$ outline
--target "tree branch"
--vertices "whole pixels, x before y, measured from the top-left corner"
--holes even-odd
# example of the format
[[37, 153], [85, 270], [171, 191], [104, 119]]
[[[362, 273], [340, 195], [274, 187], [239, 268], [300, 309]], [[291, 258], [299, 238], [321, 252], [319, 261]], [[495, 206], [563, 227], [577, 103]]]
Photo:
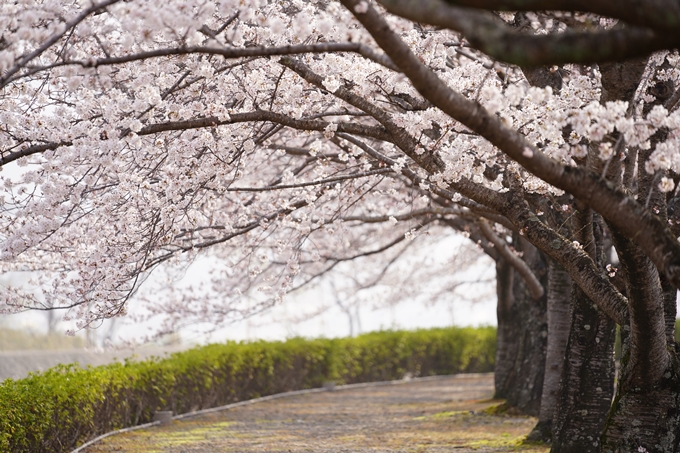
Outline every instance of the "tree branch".
[[518, 256], [510, 250], [505, 241], [496, 235], [486, 220], [480, 218], [477, 223], [484, 236], [492, 243], [502, 257], [522, 276], [534, 299], [540, 299], [544, 294], [544, 288], [538, 279], [526, 263]]
[[[232, 114], [227, 118], [221, 120], [216, 117], [210, 117], [192, 120], [161, 123], [148, 125], [142, 128], [137, 134], [141, 136], [154, 134], [162, 132], [214, 127], [236, 123], [269, 121], [299, 130], [307, 130], [322, 131], [331, 123], [326, 121], [295, 119], [283, 114], [262, 110], [257, 110], [252, 112], [236, 113]], [[375, 138], [379, 140], [390, 141], [392, 136], [383, 127], [370, 126], [352, 122], [354, 123], [337, 123], [337, 131]]]
[[70, 146], [74, 143], [70, 141], [65, 141], [63, 142], [51, 142], [39, 145], [34, 145], [23, 148], [18, 151], [10, 152], [4, 155], [0, 160], [0, 167], [22, 158], [35, 154], [39, 154], [49, 150], [53, 150], [65, 146]]
[[[384, 127], [393, 137], [391, 141], [401, 148], [405, 153], [422, 167], [432, 172], [442, 171], [445, 167], [443, 162], [437, 153], [431, 153], [419, 155], [416, 153], [417, 141], [405, 130], [394, 123], [392, 118], [388, 113], [347, 89], [343, 87], [339, 87], [333, 94], [353, 106], [369, 114]], [[308, 66], [301, 62], [291, 58], [284, 57], [280, 61], [281, 64], [289, 68], [295, 72], [308, 82], [322, 89], [325, 89], [322, 77], [311, 70]]]
[[30, 61], [38, 57], [59, 40], [90, 15], [120, 1], [121, 0], [105, 0], [100, 3], [94, 4], [82, 12], [72, 20], [65, 24], [61, 32], [55, 34], [39, 47], [29, 54], [19, 59], [12, 68], [8, 69], [0, 79], [0, 86], [5, 86], [14, 74], [15, 74]]
[[[302, 130], [324, 131], [327, 126], [332, 123], [324, 121], [299, 119], [295, 119], [283, 114], [269, 111], [257, 110], [257, 111], [232, 114], [227, 118], [221, 120], [216, 117], [210, 117], [180, 121], [151, 124], [144, 127], [136, 133], [140, 136], [152, 135], [163, 132], [178, 131], [215, 127], [223, 125], [234, 124], [246, 122], [255, 122], [268, 121], [295, 129]], [[369, 137], [383, 141], [392, 142], [393, 136], [382, 127], [365, 125], [354, 122], [352, 123], [337, 123], [337, 132], [344, 132], [356, 135]], [[0, 167], [24, 157], [45, 152], [49, 150], [55, 150], [61, 147], [74, 145], [72, 141], [62, 141], [29, 146], [13, 152], [9, 152], [0, 158]], [[130, 134], [130, 130], [125, 130], [124, 135]]]
[[633, 0], [444, 0], [449, 4], [464, 7], [475, 8], [490, 11], [553, 11], [586, 12], [622, 20], [629, 24], [677, 32], [680, 24], [680, 6], [677, 2], [664, 0], [648, 0], [641, 2]]
[[[676, 287], [680, 289], [680, 244], [666, 225], [647, 209], [625, 193], [611, 188], [599, 175], [595, 175], [581, 169], [564, 165], [545, 155], [517, 131], [506, 128], [499, 118], [485, 110], [478, 102], [472, 101], [453, 91], [414, 55], [409, 48], [390, 28], [381, 15], [369, 6], [367, 13], [354, 13], [357, 18], [410, 80], [416, 89], [433, 104], [486, 139], [530, 172], [550, 184], [572, 194], [597, 211], [627, 237], [634, 240]], [[359, 0], [342, 0], [343, 4], [352, 12], [357, 5]]]
[[[192, 46], [160, 49], [116, 57], [98, 58], [92, 58], [84, 60], [67, 60], [55, 63], [50, 65], [31, 67], [29, 71], [14, 76], [8, 75], [0, 79], [0, 87], [17, 79], [21, 78], [58, 67], [69, 66], [79, 66], [87, 68], [102, 66], [109, 66], [162, 57], [194, 54], [217, 55], [229, 59], [248, 57], [258, 57], [288, 55], [310, 53], [349, 52], [356, 53], [383, 66], [395, 71], [399, 71], [387, 56], [378, 53], [364, 44], [358, 43], [321, 43], [306, 45], [294, 45], [275, 47], [258, 47], [238, 48], [222, 47]], [[12, 74], [16, 73], [19, 69], [18, 67]]]
[[680, 43], [680, 35], [667, 33], [659, 34], [648, 28], [630, 26], [625, 28], [594, 32], [569, 32], [545, 35], [535, 35], [517, 32], [489, 13], [477, 10], [452, 6], [441, 0], [426, 0], [415, 2], [408, 0], [379, 0], [389, 12], [414, 21], [448, 28], [462, 33], [472, 46], [495, 59], [525, 67], [530, 67], [569, 63], [592, 63], [610, 61], [619, 61], [635, 57], [644, 56], [658, 50], [677, 47]]
[[465, 215], [465, 213], [458, 209], [435, 207], [427, 208], [417, 209], [407, 213], [403, 214], [376, 216], [367, 216], [363, 215], [359, 216], [353, 216], [343, 217], [342, 220], [346, 222], [349, 221], [357, 221], [363, 223], [380, 223], [389, 221], [392, 217], [398, 221], [411, 220], [423, 216], [434, 216], [457, 215], [455, 216]]
[[391, 173], [394, 171], [389, 168], [381, 168], [383, 169], [378, 169], [341, 176], [332, 177], [315, 181], [303, 182], [292, 184], [284, 184], [261, 187], [231, 187], [225, 190], [228, 192], [260, 192], [280, 190], [322, 185], [342, 181], [382, 174]]

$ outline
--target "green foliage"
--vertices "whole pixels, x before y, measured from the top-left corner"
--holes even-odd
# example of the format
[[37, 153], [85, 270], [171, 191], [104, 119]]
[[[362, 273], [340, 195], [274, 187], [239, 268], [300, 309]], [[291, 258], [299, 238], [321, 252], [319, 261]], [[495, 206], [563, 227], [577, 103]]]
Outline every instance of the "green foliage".
[[263, 342], [214, 344], [175, 354], [165, 359], [139, 362], [128, 361], [95, 368], [82, 369], [76, 365], [63, 365], [21, 380], [7, 380], [0, 384], [0, 451], [25, 452], [63, 452], [105, 432], [150, 421], [156, 410], [171, 410], [175, 413], [183, 413], [291, 390], [319, 387], [326, 381], [349, 383], [400, 379], [407, 373], [418, 376], [467, 372], [487, 372], [494, 368], [496, 328], [481, 328], [453, 328], [409, 331], [389, 331], [366, 334], [356, 338], [307, 340], [296, 338], [283, 342]]

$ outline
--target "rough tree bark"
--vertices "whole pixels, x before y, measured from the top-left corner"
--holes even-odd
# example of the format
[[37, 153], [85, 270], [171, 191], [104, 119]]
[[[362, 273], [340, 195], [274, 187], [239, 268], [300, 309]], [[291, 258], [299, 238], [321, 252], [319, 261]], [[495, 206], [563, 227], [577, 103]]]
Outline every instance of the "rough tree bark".
[[617, 249], [621, 263], [622, 270], [626, 275], [627, 287], [630, 303], [630, 324], [622, 328], [629, 333], [625, 336], [617, 394], [607, 421], [603, 437], [603, 452], [612, 453], [623, 451], [647, 451], [651, 453], [674, 453], [680, 451], [680, 366], [673, 342], [668, 344], [665, 320], [653, 315], [664, 310], [664, 295], [657, 271], [646, 256], [633, 243], [615, 235]]
[[[498, 304], [497, 308], [498, 324], [498, 344], [495, 374], [495, 397], [506, 399], [506, 405], [529, 415], [538, 415], [541, 403], [547, 343], [547, 290], [539, 299], [534, 299], [526, 283], [506, 261], [501, 259], [497, 263], [497, 282]], [[542, 253], [516, 235], [513, 241], [518, 251], [523, 252], [524, 260], [546, 288], [547, 274], [546, 260]]]
[[509, 388], [514, 361], [518, 350], [518, 338], [517, 334], [518, 326], [517, 312], [515, 306], [513, 287], [514, 273], [512, 268], [506, 260], [500, 259], [496, 263], [497, 309], [497, 348], [494, 371], [494, 381], [495, 391], [494, 398], [504, 399], [509, 392]]
[[[615, 338], [615, 323], [595, 308], [593, 303], [578, 289], [574, 288], [572, 323], [567, 353], [564, 364], [557, 411], [553, 423], [553, 452], [598, 451], [601, 447], [601, 435], [605, 425], [606, 415], [611, 407], [611, 397], [613, 392], [614, 372], [613, 349]], [[601, 103], [619, 100], [631, 101], [639, 84], [646, 65], [646, 59], [639, 59], [623, 63], [608, 63], [600, 65], [602, 86]], [[602, 224], [590, 209], [579, 203], [572, 222], [574, 236], [604, 272]], [[621, 184], [621, 169], [615, 165], [606, 166], [597, 156], [597, 150], [591, 149], [587, 163], [588, 169], [596, 174], [606, 173], [605, 178], [615, 185]]]
[[[614, 241], [625, 277], [630, 309], [630, 323], [622, 328], [629, 333], [625, 337], [617, 392], [603, 436], [603, 452], [612, 453], [623, 451], [647, 451], [651, 453], [675, 453], [680, 451], [680, 366], [673, 334], [675, 317], [675, 291], [670, 289], [667, 282], [659, 276], [658, 270], [639, 247], [612, 228]], [[667, 212], [666, 197], [656, 189], [654, 177], [641, 171], [638, 177], [638, 197], [645, 199], [663, 215]], [[640, 151], [638, 155], [638, 165], [648, 158], [649, 151]]]
[[664, 275], [660, 274], [659, 276], [662, 288], [664, 301], [664, 312], [666, 331], [667, 343], [676, 349], [676, 353], [678, 352], [677, 348], [677, 344], [675, 340], [675, 326], [677, 314], [677, 290], [674, 286]]
[[[555, 422], [555, 451], [598, 451], [601, 432], [596, 426], [602, 425], [601, 408], [610, 406], [614, 366], [613, 359], [614, 325], [593, 303], [597, 303], [624, 327], [630, 322], [630, 347], [624, 365], [619, 395], [604, 439], [606, 451], [677, 451], [678, 416], [676, 412], [678, 386], [676, 358], [672, 349], [667, 348], [665, 318], [659, 324], [659, 314], [664, 312], [659, 279], [650, 281], [648, 272], [639, 288], [628, 281], [628, 289], [640, 290], [640, 296], [630, 295], [625, 307], [621, 307], [622, 294], [609, 294], [601, 300], [583, 278], [582, 266], [566, 262], [545, 246], [546, 233], [538, 220], [534, 219], [537, 228], [521, 225], [527, 237], [564, 265], [592, 300], [578, 288], [573, 294], [572, 324]], [[666, 223], [646, 208], [645, 197], [611, 190], [612, 182], [601, 177], [601, 173], [578, 167], [564, 166], [549, 158], [519, 134], [506, 129], [499, 118], [489, 114], [478, 104], [451, 90], [411, 53], [408, 47], [391, 33], [388, 26], [374, 10], [368, 10], [357, 0], [341, 0], [372, 35], [378, 44], [426, 99], [460, 122], [487, 139], [528, 171], [586, 203], [616, 227], [622, 235], [634, 241], [663, 273], [680, 289], [680, 245]], [[631, 48], [645, 41], [632, 26], [596, 34], [597, 41], [586, 39], [577, 46], [564, 44], [574, 36], [563, 34], [548, 37], [530, 36], [529, 40], [549, 45], [558, 44], [572, 53], [559, 56], [554, 47], [534, 46], [527, 40], [512, 42], [520, 51], [511, 53], [515, 64], [543, 65], [563, 62], [602, 62], [649, 54], [649, 48], [605, 56], [599, 52], [613, 49], [612, 43], [625, 35], [630, 40], [617, 48]], [[422, 3], [381, 1], [391, 11], [417, 21], [451, 28], [476, 39], [480, 34], [470, 11], [423, 7]], [[603, 88], [602, 100], [629, 100], [639, 82], [644, 64], [641, 60], [637, 70], [631, 62], [599, 66]], [[512, 208], [503, 209], [491, 200], [469, 192], [463, 183], [457, 183], [454, 189], [511, 217]], [[488, 37], [500, 52], [494, 53], [476, 45], [491, 56], [507, 55], [507, 39], [498, 39], [498, 33]], [[413, 155], [413, 160], [431, 172], [436, 164], [434, 160]], [[605, 83], [609, 71], [620, 72], [622, 83]], [[510, 220], [518, 226], [532, 219], [520, 216]], [[630, 265], [629, 270], [655, 269], [650, 265]], [[678, 47], [660, 41], [658, 49]], [[401, 7], [406, 3], [419, 5], [410, 9]], [[639, 175], [645, 167], [642, 161], [637, 166]], [[621, 88], [624, 95], [611, 94]], [[556, 238], [554, 242], [558, 248], [563, 244]], [[585, 246], [597, 243], [578, 241]], [[582, 54], [590, 54], [590, 59], [584, 59]], [[657, 404], [665, 394], [665, 402]], [[626, 425], [635, 427], [626, 432]], [[628, 81], [634, 82], [630, 91]], [[659, 288], [644, 287], [651, 284]], [[590, 265], [596, 256], [591, 255]]]
[[[553, 423], [553, 441], [551, 453], [567, 453], [589, 451], [597, 451], [600, 446], [600, 438], [613, 395], [615, 371], [614, 350], [616, 326], [615, 322], [607, 316], [584, 294], [582, 290], [574, 285], [572, 292], [571, 326], [563, 368], [557, 405]], [[598, 267], [603, 268], [603, 253], [602, 249], [603, 237], [598, 217], [587, 207], [580, 205], [572, 217], [574, 236], [593, 259], [598, 263]]]
[[526, 439], [532, 441], [552, 442], [552, 424], [556, 408], [559, 386], [570, 329], [570, 308], [572, 281], [568, 273], [558, 264], [549, 259], [548, 266], [548, 285], [547, 312], [548, 330], [547, 351], [540, 409], [537, 424]]
[[613, 393], [615, 365], [614, 360], [615, 323], [600, 311], [575, 284], [572, 295], [572, 304], [571, 327], [563, 369], [553, 426], [553, 436], [552, 453], [579, 453], [598, 450], [606, 416], [610, 407]]
[[[618, 229], [610, 226], [626, 284], [630, 316], [629, 323], [622, 327], [624, 341], [617, 395], [612, 407], [603, 436], [603, 452], [633, 451], [666, 452], [680, 452], [680, 370], [674, 337], [674, 326], [676, 314], [676, 292], [667, 278], [661, 276], [649, 257], [632, 241], [623, 237]], [[661, 220], [667, 224], [668, 205], [666, 195], [658, 189], [656, 177], [644, 171], [638, 171], [637, 187], [627, 187], [632, 191], [637, 190], [638, 198], [658, 212]], [[660, 131], [651, 138], [652, 146], [650, 150], [637, 150], [637, 168], [643, 168], [656, 144], [665, 138], [666, 132]], [[656, 104], [662, 104], [665, 98], [656, 92]], [[658, 80], [654, 87], [668, 82]], [[653, 108], [651, 104], [646, 106], [647, 111]], [[671, 94], [675, 90], [670, 86], [668, 90]]]

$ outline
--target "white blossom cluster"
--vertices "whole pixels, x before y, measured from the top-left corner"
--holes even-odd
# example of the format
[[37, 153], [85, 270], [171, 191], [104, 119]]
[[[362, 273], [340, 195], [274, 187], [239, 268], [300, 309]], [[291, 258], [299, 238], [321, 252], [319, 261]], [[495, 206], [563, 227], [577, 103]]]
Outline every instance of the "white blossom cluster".
[[[124, 312], [130, 298], [147, 298], [149, 313], [165, 316], [169, 326], [190, 320], [229, 320], [282, 300], [285, 294], [341, 261], [372, 252], [392, 241], [417, 240], [429, 226], [407, 214], [432, 207], [432, 194], [462, 180], [499, 192], [508, 191], [503, 175], [510, 170], [521, 173], [525, 190], [537, 193], [562, 193], [503, 157], [495, 147], [423, 100], [403, 75], [357, 53], [329, 51], [290, 55], [313, 75], [306, 80], [277, 56], [259, 55], [226, 58], [214, 51], [178, 52], [191, 47], [224, 51], [358, 42], [378, 54], [383, 53], [353, 17], [338, 2], [237, 0], [108, 1], [106, 6], [87, 14], [90, 2], [22, 0], [0, 4], [0, 25], [4, 29], [0, 54], [0, 158], [15, 170], [0, 173], [0, 254], [3, 271], [39, 271], [44, 300], [12, 288], [0, 288], [0, 298], [6, 310], [20, 310], [40, 303], [73, 308], [67, 316], [80, 320], [79, 328]], [[552, 158], [571, 166], [588, 153], [582, 142], [598, 143], [601, 160], [615, 159], [630, 147], [649, 148], [650, 138], [661, 129], [668, 131], [664, 140], [656, 145], [644, 170], [661, 173], [659, 190], [675, 190], [665, 171], [680, 172], [678, 148], [680, 114], [656, 105], [648, 111], [619, 102], [600, 105], [598, 72], [571, 67], [560, 92], [529, 86], [518, 68], [509, 68], [501, 78], [481, 55], [457, 53], [451, 43], [462, 42], [454, 32], [423, 27], [390, 16], [389, 23], [418, 56], [451, 88], [476, 100]], [[154, 293], [139, 288], [157, 267], [172, 276], [203, 255], [215, 258], [209, 285], [184, 285], [164, 301], [153, 300]], [[378, 110], [413, 141], [410, 149], [386, 132], [383, 116], [341, 98], [347, 92]], [[434, 152], [444, 163], [444, 171], [428, 175], [413, 159]], [[666, 69], [661, 78], [677, 80], [677, 71]], [[674, 53], [665, 57], [674, 69], [679, 57]], [[623, 137], [624, 147], [615, 144], [614, 133]], [[345, 139], [348, 133], [365, 145]]]

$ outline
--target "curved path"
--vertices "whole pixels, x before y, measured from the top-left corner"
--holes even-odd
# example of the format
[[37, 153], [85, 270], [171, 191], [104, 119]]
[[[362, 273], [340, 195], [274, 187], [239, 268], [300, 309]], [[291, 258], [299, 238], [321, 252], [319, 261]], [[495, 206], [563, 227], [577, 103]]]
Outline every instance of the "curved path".
[[330, 391], [291, 396], [174, 421], [169, 424], [111, 436], [86, 449], [86, 453], [103, 453], [116, 452], [139, 453], [166, 452], [170, 453], [257, 452], [308, 452], [329, 453], [352, 452], [507, 452], [511, 451], [548, 452], [548, 447], [519, 446], [522, 437], [530, 431], [537, 420], [527, 417], [490, 415], [486, 409], [499, 403], [489, 399], [493, 390], [493, 377], [489, 374], [471, 374], [400, 381], [384, 385], [350, 386]]

